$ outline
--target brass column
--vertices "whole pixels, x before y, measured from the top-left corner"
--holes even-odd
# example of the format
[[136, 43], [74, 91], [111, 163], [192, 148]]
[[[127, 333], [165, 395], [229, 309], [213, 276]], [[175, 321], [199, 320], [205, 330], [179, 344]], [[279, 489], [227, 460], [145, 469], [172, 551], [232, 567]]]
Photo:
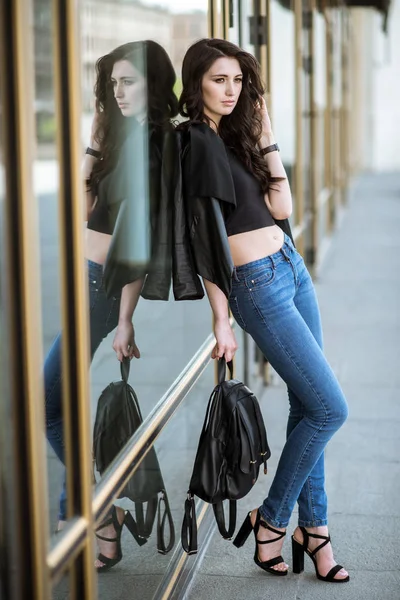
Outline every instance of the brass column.
[[33, 166], [35, 147], [33, 77], [34, 73], [32, 23], [32, 3], [28, 0], [0, 0], [0, 69], [3, 115], [3, 141], [5, 172], [4, 226], [5, 245], [4, 268], [4, 293], [8, 338], [1, 341], [7, 346], [9, 381], [9, 397], [0, 400], [8, 404], [7, 421], [0, 425], [5, 428], [9, 445], [9, 460], [2, 478], [6, 478], [6, 517], [4, 525], [8, 547], [1, 550], [10, 574], [6, 600], [49, 600], [50, 594], [46, 563], [46, 553], [48, 540], [47, 479], [44, 427], [44, 399], [42, 375], [43, 368], [40, 287], [38, 218], [37, 204], [33, 191]]
[[68, 516], [83, 516], [87, 529], [81, 551], [71, 566], [70, 596], [72, 600], [91, 600], [97, 597], [93, 547], [91, 536], [92, 526], [92, 488], [90, 428], [90, 392], [88, 383], [89, 365], [88, 321], [87, 316], [87, 278], [85, 272], [83, 241], [84, 206], [83, 201], [83, 183], [81, 179], [80, 168], [82, 150], [80, 130], [81, 111], [80, 96], [81, 87], [79, 17], [79, 2], [75, 0], [53, 0], [54, 22], [55, 84], [56, 93], [58, 146], [60, 169], [60, 186], [59, 191], [62, 311], [63, 344], [62, 348], [64, 437], [67, 472]]
[[309, 0], [308, 5], [309, 16], [308, 31], [307, 29], [310, 61], [309, 86], [310, 106], [310, 118], [309, 122], [310, 132], [310, 201], [311, 225], [310, 248], [308, 249], [310, 266], [315, 273], [315, 268], [318, 262], [319, 236], [319, 191], [317, 184], [317, 163], [318, 159], [317, 136], [317, 122], [319, 115], [315, 98], [315, 62], [315, 11], [316, 9], [315, 0]]

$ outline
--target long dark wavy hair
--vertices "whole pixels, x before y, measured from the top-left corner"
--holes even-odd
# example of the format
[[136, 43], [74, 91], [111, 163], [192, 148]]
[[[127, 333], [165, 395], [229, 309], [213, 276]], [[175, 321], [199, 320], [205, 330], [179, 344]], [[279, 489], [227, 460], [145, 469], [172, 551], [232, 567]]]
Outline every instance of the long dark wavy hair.
[[90, 182], [90, 188], [97, 188], [99, 181], [114, 168], [117, 162], [121, 146], [127, 133], [127, 118], [122, 115], [115, 99], [111, 76], [114, 64], [121, 60], [127, 60], [145, 76], [147, 85], [147, 118], [149, 129], [156, 128], [164, 129], [170, 127], [170, 120], [178, 114], [178, 101], [174, 91], [176, 77], [175, 72], [168, 54], [162, 46], [151, 40], [131, 42], [121, 45], [108, 54], [98, 59], [96, 66], [97, 77], [94, 89], [96, 101], [96, 110], [99, 114], [97, 130], [94, 135], [95, 139], [99, 143], [102, 160], [96, 162], [93, 169]]
[[224, 57], [235, 58], [239, 62], [243, 75], [242, 89], [237, 104], [231, 114], [222, 117], [218, 127], [218, 133], [227, 147], [233, 151], [246, 167], [260, 182], [263, 191], [267, 191], [271, 183], [277, 182], [282, 179], [271, 177], [265, 161], [257, 149], [257, 143], [262, 133], [262, 119], [256, 103], [261, 101], [265, 91], [260, 74], [260, 66], [255, 57], [228, 41], [221, 39], [201, 39], [190, 47], [187, 51], [183, 61], [182, 72], [183, 89], [179, 102], [179, 111], [181, 115], [189, 119], [178, 128], [185, 128], [196, 122], [206, 122], [209, 126], [212, 122], [204, 113], [204, 106], [202, 94], [202, 81], [204, 75], [218, 58]]

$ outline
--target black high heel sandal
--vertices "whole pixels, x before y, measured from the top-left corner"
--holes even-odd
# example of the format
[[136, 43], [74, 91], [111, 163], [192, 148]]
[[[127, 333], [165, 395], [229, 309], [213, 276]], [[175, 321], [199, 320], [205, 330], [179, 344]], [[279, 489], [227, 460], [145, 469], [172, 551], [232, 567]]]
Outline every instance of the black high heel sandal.
[[[339, 579], [335, 578], [335, 576], [343, 567], [340, 565], [336, 565], [330, 570], [326, 576], [323, 576], [319, 573], [315, 556], [319, 550], [328, 544], [331, 540], [330, 536], [326, 536], [308, 533], [305, 528], [300, 526], [303, 536], [303, 543], [298, 542], [292, 535], [292, 548], [293, 568], [293, 572], [297, 574], [301, 573], [304, 569], [304, 555], [305, 553], [310, 557], [314, 564], [317, 578], [322, 581], [338, 583], [349, 582], [349, 576]], [[312, 551], [308, 551], [308, 544], [310, 536], [312, 538], [324, 540], [323, 542]]]
[[[121, 535], [124, 523], [124, 520], [121, 524], [118, 520], [117, 513], [114, 505], [112, 508], [110, 517], [105, 520], [97, 529], [95, 534], [98, 539], [108, 542], [116, 544], [116, 555], [112, 558], [106, 556], [101, 553], [97, 554], [97, 559], [103, 563], [101, 567], [96, 567], [97, 572], [104, 572], [110, 569], [122, 560]], [[100, 535], [96, 532], [112, 524], [113, 525], [117, 536], [113, 538], [108, 538]]]
[[[277, 576], [287, 576], [288, 570], [281, 571], [271, 568], [274, 566], [285, 561], [281, 555], [266, 561], [260, 561], [258, 555], [258, 544], [267, 544], [275, 542], [283, 538], [286, 534], [286, 532], [279, 531], [270, 526], [261, 518], [260, 511], [258, 510], [254, 528], [253, 527], [251, 521], [251, 513], [248, 514], [233, 542], [234, 545], [238, 548], [244, 545], [244, 544], [252, 530], [254, 533], [256, 545], [255, 546], [254, 563], [265, 571]], [[261, 541], [257, 539], [257, 537], [260, 526], [261, 526], [277, 534], [279, 536], [273, 539]]]
[[[116, 555], [112, 558], [105, 556], [101, 553], [97, 554], [97, 559], [103, 563], [102, 567], [97, 567], [97, 572], [106, 572], [120, 562], [122, 558], [121, 537], [123, 526], [126, 526], [139, 545], [146, 543], [147, 539], [140, 536], [137, 531], [137, 526], [130, 512], [128, 511], [124, 514], [124, 519], [121, 524], [118, 520], [116, 508], [113, 505], [110, 516], [97, 528], [95, 535], [99, 539], [108, 542], [116, 544]], [[97, 532], [102, 529], [111, 524], [113, 525], [117, 536], [113, 538], [107, 538], [98, 534]]]

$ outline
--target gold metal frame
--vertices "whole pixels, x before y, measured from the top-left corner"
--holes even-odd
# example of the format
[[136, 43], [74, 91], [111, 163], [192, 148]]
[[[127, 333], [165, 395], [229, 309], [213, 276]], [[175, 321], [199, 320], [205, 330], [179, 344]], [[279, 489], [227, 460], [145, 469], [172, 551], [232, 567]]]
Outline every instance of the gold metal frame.
[[311, 267], [314, 272], [315, 265], [318, 261], [319, 241], [319, 197], [317, 163], [319, 154], [317, 130], [319, 115], [316, 103], [315, 94], [316, 77], [315, 76], [315, 20], [316, 4], [315, 0], [308, 0], [310, 15], [310, 22], [308, 32], [308, 40], [311, 63], [311, 69], [309, 83], [310, 107], [310, 173], [310, 186], [311, 233], [310, 246], [309, 251], [311, 255]]
[[0, 70], [3, 113], [3, 140], [5, 171], [4, 225], [5, 249], [4, 293], [6, 302], [8, 332], [7, 349], [8, 355], [10, 396], [8, 400], [10, 461], [7, 466], [7, 507], [8, 554], [11, 577], [10, 599], [18, 598], [47, 599], [49, 592], [46, 563], [47, 527], [47, 489], [45, 444], [43, 435], [44, 425], [42, 369], [41, 318], [40, 292], [38, 283], [39, 265], [38, 213], [36, 200], [33, 193], [34, 126], [33, 111], [33, 42], [31, 26], [32, 2], [10, 2], [2, 0], [0, 6]]
[[[97, 580], [94, 568], [92, 506], [91, 443], [89, 403], [90, 392], [88, 380], [89, 368], [89, 343], [87, 310], [87, 287], [84, 264], [83, 237], [82, 225], [84, 218], [83, 189], [80, 170], [81, 155], [80, 138], [80, 86], [75, 83], [80, 80], [80, 50], [79, 7], [77, 3], [63, 0], [55, 0], [53, 4], [54, 58], [55, 91], [58, 123], [57, 137], [60, 172], [59, 198], [60, 228], [62, 310], [62, 328], [63, 410], [68, 501], [67, 512], [69, 518], [78, 517], [81, 545], [70, 537], [75, 551], [73, 555], [69, 547], [64, 555], [70, 553], [74, 560], [69, 561], [70, 573], [70, 597], [74, 600], [88, 600], [97, 596]], [[62, 546], [68, 539], [67, 535], [59, 541]]]

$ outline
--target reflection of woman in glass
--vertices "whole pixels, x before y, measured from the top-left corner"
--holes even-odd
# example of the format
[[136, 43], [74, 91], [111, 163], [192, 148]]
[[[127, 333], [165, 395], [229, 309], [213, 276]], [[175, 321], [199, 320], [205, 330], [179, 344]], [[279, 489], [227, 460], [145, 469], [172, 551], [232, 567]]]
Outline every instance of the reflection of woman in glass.
[[239, 326], [251, 335], [266, 357], [288, 386], [290, 408], [286, 443], [267, 497], [261, 506], [248, 515], [234, 543], [240, 547], [253, 530], [256, 540], [255, 561], [262, 569], [276, 575], [286, 575], [288, 568], [280, 554], [287, 525], [296, 502], [299, 506], [299, 521], [293, 537], [294, 570], [300, 573], [305, 550], [314, 561], [318, 577], [327, 581], [348, 581], [348, 573], [334, 561], [327, 525], [327, 501], [324, 483], [324, 447], [347, 418], [347, 405], [340, 386], [323, 353], [320, 316], [312, 280], [291, 239], [287, 220], [292, 210], [292, 196], [272, 130], [257, 62], [254, 57], [226, 40], [200, 40], [188, 50], [183, 63], [183, 90], [180, 101], [180, 112], [190, 120], [179, 127], [183, 145], [183, 177], [185, 204], [188, 214], [192, 248], [197, 273], [202, 276], [215, 318], [216, 344], [212, 358], [232, 358], [238, 346], [228, 319], [228, 303]]
[[[129, 195], [129, 190], [124, 189], [129, 178], [121, 166], [121, 159], [124, 167], [128, 163], [126, 149], [132, 133], [143, 124], [147, 129], [149, 139], [149, 165], [144, 165], [146, 169], [152, 168], [154, 155], [160, 156], [157, 144], [165, 132], [171, 130], [170, 119], [177, 115], [177, 100], [173, 90], [176, 78], [170, 59], [163, 48], [155, 42], [148, 41], [124, 44], [97, 61], [96, 102], [96, 115], [92, 124], [91, 144], [86, 152], [83, 168], [84, 177], [87, 183], [87, 224], [85, 249], [88, 266], [91, 357], [93, 356], [103, 339], [116, 328], [113, 346], [119, 360], [125, 357], [141, 357], [135, 342], [132, 320], [133, 313], [143, 286], [143, 277], [123, 281], [120, 288], [110, 297], [106, 294], [103, 278], [103, 267], [108, 255], [121, 201]], [[46, 419], [47, 437], [58, 458], [64, 462], [64, 443], [63, 438], [61, 364], [60, 360], [61, 340], [59, 335], [48, 354], [45, 364]], [[120, 537], [124, 516], [123, 509], [113, 509], [109, 523], [101, 531], [101, 537], [117, 541], [99, 540], [101, 559], [96, 565], [99, 569], [109, 568], [121, 559]], [[59, 529], [63, 528], [66, 518], [65, 484], [60, 500]], [[149, 182], [150, 196], [157, 200], [159, 177], [153, 172]], [[168, 298], [168, 288], [161, 292], [157, 289], [159, 299]], [[139, 229], [145, 228], [145, 223], [139, 223]], [[135, 156], [131, 155], [130, 160], [135, 161]]]

